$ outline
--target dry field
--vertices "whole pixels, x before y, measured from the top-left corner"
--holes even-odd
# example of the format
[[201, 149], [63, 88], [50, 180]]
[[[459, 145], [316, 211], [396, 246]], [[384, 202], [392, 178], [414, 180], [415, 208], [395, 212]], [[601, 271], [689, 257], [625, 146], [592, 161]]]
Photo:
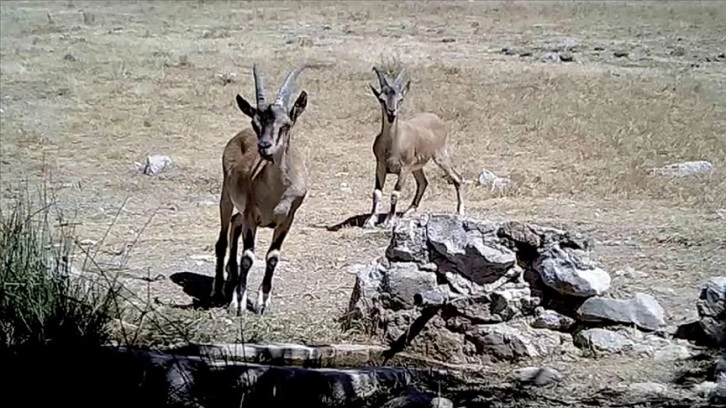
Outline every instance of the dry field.
[[[2, 197], [7, 201], [22, 179], [50, 179], [66, 217], [74, 218], [79, 239], [102, 244], [96, 249], [101, 267], [119, 274], [141, 303], [150, 300], [163, 315], [181, 322], [194, 339], [236, 340], [241, 337], [321, 343], [354, 339], [355, 335], [339, 333], [337, 319], [344, 312], [354, 280], [345, 267], [381, 256], [389, 234], [352, 227], [330, 232], [323, 227], [369, 211], [374, 177], [372, 142], [380, 127], [379, 108], [367, 85], [375, 81], [371, 66], [393, 58], [407, 68], [412, 84], [404, 115], [420, 109], [436, 112], [449, 123], [452, 158], [466, 180], [466, 212], [473, 217], [524, 220], [585, 232], [595, 238], [597, 258], [613, 275], [613, 293], [626, 295], [637, 290], [653, 294], [663, 305], [673, 326], [693, 318], [699, 285], [708, 277], [726, 273], [726, 49], [726, 5], [722, 2], [379, 2], [79, 2], [3, 2], [0, 8], [0, 117]], [[236, 92], [253, 99], [252, 62], [259, 62], [270, 86], [278, 87], [283, 75], [304, 58], [325, 66], [303, 72], [299, 88], [309, 92], [309, 106], [296, 127], [293, 142], [306, 148], [312, 179], [311, 190], [282, 249], [282, 261], [275, 276], [270, 314], [261, 318], [248, 312], [239, 322], [222, 311], [176, 307], [191, 304], [195, 288], [185, 290], [181, 282], [202, 283], [200, 297], [207, 294], [214, 269], [213, 248], [218, 229], [217, 199], [221, 184], [221, 151], [227, 139], [249, 123], [233, 101]], [[454, 190], [432, 164], [421, 212], [454, 212]], [[673, 179], [647, 175], [650, 168], [684, 160], [709, 160], [716, 169], [709, 178]], [[159, 177], [144, 176], [133, 166], [149, 154], [170, 155], [174, 164]], [[482, 167], [512, 179], [513, 189], [493, 193], [475, 182]], [[254, 297], [271, 231], [258, 233], [257, 264], [250, 277]], [[542, 56], [554, 48], [575, 44], [573, 62], [543, 62]], [[629, 266], [648, 275], [637, 280], [613, 273]], [[504, 55], [504, 46], [532, 52], [532, 56]], [[236, 81], [224, 85], [218, 73], [236, 73]], [[401, 198], [406, 205], [413, 195], [412, 181]], [[395, 180], [387, 179], [384, 208]]]

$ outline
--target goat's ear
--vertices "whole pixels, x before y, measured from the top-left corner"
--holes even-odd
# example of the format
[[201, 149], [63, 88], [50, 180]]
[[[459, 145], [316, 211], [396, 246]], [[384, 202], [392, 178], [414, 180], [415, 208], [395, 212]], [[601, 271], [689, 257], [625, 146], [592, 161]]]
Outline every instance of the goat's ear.
[[381, 97], [380, 96], [380, 93], [374, 86], [369, 84], [370, 88], [372, 92], [375, 96], [377, 98]]
[[292, 121], [296, 122], [297, 118], [303, 113], [307, 105], [307, 93], [303, 90], [298, 97], [290, 111], [289, 115]]
[[239, 108], [244, 114], [251, 118], [253, 118], [256, 114], [256, 109], [249, 104], [245, 99], [238, 94], [236, 97], [236, 101]]

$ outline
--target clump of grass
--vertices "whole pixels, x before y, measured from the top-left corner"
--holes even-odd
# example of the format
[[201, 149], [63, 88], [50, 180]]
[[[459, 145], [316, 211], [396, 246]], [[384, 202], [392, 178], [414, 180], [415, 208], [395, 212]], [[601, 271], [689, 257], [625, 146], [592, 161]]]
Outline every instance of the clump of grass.
[[72, 242], [69, 238], [68, 225], [61, 218], [58, 227], [51, 224], [58, 219], [52, 212], [54, 205], [48, 202], [44, 189], [41, 193], [39, 202], [35, 205], [27, 191], [11, 200], [10, 208], [0, 209], [0, 354], [17, 354], [24, 350], [34, 350], [39, 347], [70, 346], [74, 348], [105, 344], [110, 338], [109, 324], [115, 313], [115, 297], [118, 287], [113, 283], [99, 286], [88, 281], [74, 269], [69, 261], [72, 257]]

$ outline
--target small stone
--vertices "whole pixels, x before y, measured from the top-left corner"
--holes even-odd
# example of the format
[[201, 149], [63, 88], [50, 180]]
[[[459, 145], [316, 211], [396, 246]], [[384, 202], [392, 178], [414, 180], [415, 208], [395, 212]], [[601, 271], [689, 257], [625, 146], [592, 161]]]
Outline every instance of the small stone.
[[590, 322], [609, 322], [623, 324], [632, 324], [641, 329], [650, 330], [656, 330], [666, 325], [664, 317], [665, 313], [663, 309], [657, 301], [650, 295], [642, 293], [636, 293], [632, 299], [627, 300], [599, 297], [592, 297], [586, 300], [577, 310], [577, 315], [580, 320]]
[[514, 379], [520, 383], [536, 385], [537, 386], [546, 386], [553, 383], [561, 381], [562, 377], [558, 371], [547, 367], [522, 367], [514, 370], [513, 375]]
[[629, 391], [639, 394], [644, 395], [656, 396], [666, 394], [668, 390], [667, 386], [663, 384], [654, 382], [643, 382], [639, 383], [633, 383], [628, 386]]
[[629, 53], [626, 51], [618, 50], [620, 51], [614, 51], [613, 54], [616, 58], [621, 58], [628, 57]]
[[574, 340], [575, 344], [582, 348], [593, 350], [597, 352], [618, 353], [622, 352], [633, 347], [633, 342], [622, 334], [608, 330], [599, 328], [594, 328], [581, 331], [575, 336]]
[[65, 54], [63, 59], [67, 61], [69, 61], [73, 62], [77, 61], [76, 57], [69, 53], [68, 53], [66, 54]]
[[571, 53], [566, 51], [559, 54], [559, 57], [562, 62], [572, 62], [574, 59], [574, 55]]
[[530, 51], [523, 51], [518, 55], [521, 57], [527, 57], [532, 56], [533, 53]]
[[559, 59], [559, 57], [557, 53], [551, 52], [547, 52], [547, 53], [543, 55], [542, 60], [544, 62], [557, 62]]
[[143, 169], [143, 173], [147, 175], [155, 175], [159, 174], [165, 170], [172, 162], [171, 158], [169, 156], [161, 155], [151, 155], [147, 157], [146, 163]]
[[712, 163], [705, 161], [690, 161], [688, 162], [676, 163], [667, 165], [660, 168], [652, 169], [650, 174], [655, 175], [675, 177], [695, 177], [709, 174], [713, 169]]
[[701, 383], [693, 385], [693, 391], [699, 396], [708, 398], [715, 391], [718, 384], [715, 382], [710, 381], [706, 381]]
[[456, 40], [457, 39], [448, 37], [446, 38], [442, 38], [441, 41], [443, 43], [452, 43], [456, 41]]
[[646, 272], [638, 271], [631, 267], [626, 267], [625, 269], [616, 271], [615, 274], [617, 276], [621, 276], [630, 279], [641, 279], [646, 278], [649, 276]]
[[537, 315], [531, 326], [535, 328], [547, 329], [561, 331], [568, 331], [576, 321], [572, 318], [561, 314], [552, 310], [544, 310]]
[[606, 49], [602, 46], [595, 46], [593, 49], [596, 51], [603, 51]]

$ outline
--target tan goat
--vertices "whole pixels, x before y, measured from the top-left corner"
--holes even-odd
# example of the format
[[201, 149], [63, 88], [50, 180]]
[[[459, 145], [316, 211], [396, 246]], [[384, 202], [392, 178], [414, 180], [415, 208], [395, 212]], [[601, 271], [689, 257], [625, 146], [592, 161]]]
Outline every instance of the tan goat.
[[373, 227], [377, 219], [377, 214], [382, 197], [382, 192], [388, 174], [395, 174], [399, 177], [391, 195], [391, 208], [384, 221], [384, 225], [390, 225], [396, 217], [396, 209], [401, 190], [405, 186], [409, 173], [412, 173], [416, 182], [416, 192], [408, 209], [404, 212], [404, 216], [416, 211], [428, 184], [423, 168], [432, 159], [446, 174], [453, 181], [457, 198], [457, 214], [463, 214], [462, 181], [461, 177], [453, 167], [447, 147], [447, 135], [444, 122], [434, 113], [419, 113], [404, 121], [398, 118], [399, 111], [410, 86], [410, 81], [405, 81], [402, 71], [392, 84], [377, 67], [372, 67], [378, 78], [381, 90], [379, 91], [371, 85], [371, 89], [381, 105], [381, 129], [373, 144], [373, 151], [376, 161], [375, 186], [373, 196], [373, 203], [370, 215], [365, 223], [365, 227]]
[[[216, 256], [215, 276], [211, 296], [216, 303], [221, 296], [228, 302], [230, 312], [240, 315], [243, 307], [247, 308], [247, 276], [254, 260], [256, 230], [261, 227], [274, 229], [272, 240], [266, 255], [266, 270], [258, 292], [256, 310], [260, 315], [269, 306], [273, 275], [280, 258], [281, 247], [292, 225], [296, 212], [306, 196], [308, 189], [308, 172], [304, 157], [290, 141], [292, 128], [307, 106], [307, 93], [303, 90], [291, 106], [292, 87], [306, 65], [302, 65], [288, 74], [273, 103], [266, 102], [264, 83], [255, 63], [253, 69], [256, 92], [256, 107], [251, 106], [242, 96], [236, 95], [238, 108], [251, 119], [251, 127], [238, 132], [225, 146], [222, 157], [223, 184], [219, 205], [221, 226], [215, 248]], [[243, 243], [243, 254], [238, 267], [237, 262], [238, 241], [241, 235]], [[224, 282], [224, 257], [229, 245], [229, 255], [227, 268], [228, 280]]]

